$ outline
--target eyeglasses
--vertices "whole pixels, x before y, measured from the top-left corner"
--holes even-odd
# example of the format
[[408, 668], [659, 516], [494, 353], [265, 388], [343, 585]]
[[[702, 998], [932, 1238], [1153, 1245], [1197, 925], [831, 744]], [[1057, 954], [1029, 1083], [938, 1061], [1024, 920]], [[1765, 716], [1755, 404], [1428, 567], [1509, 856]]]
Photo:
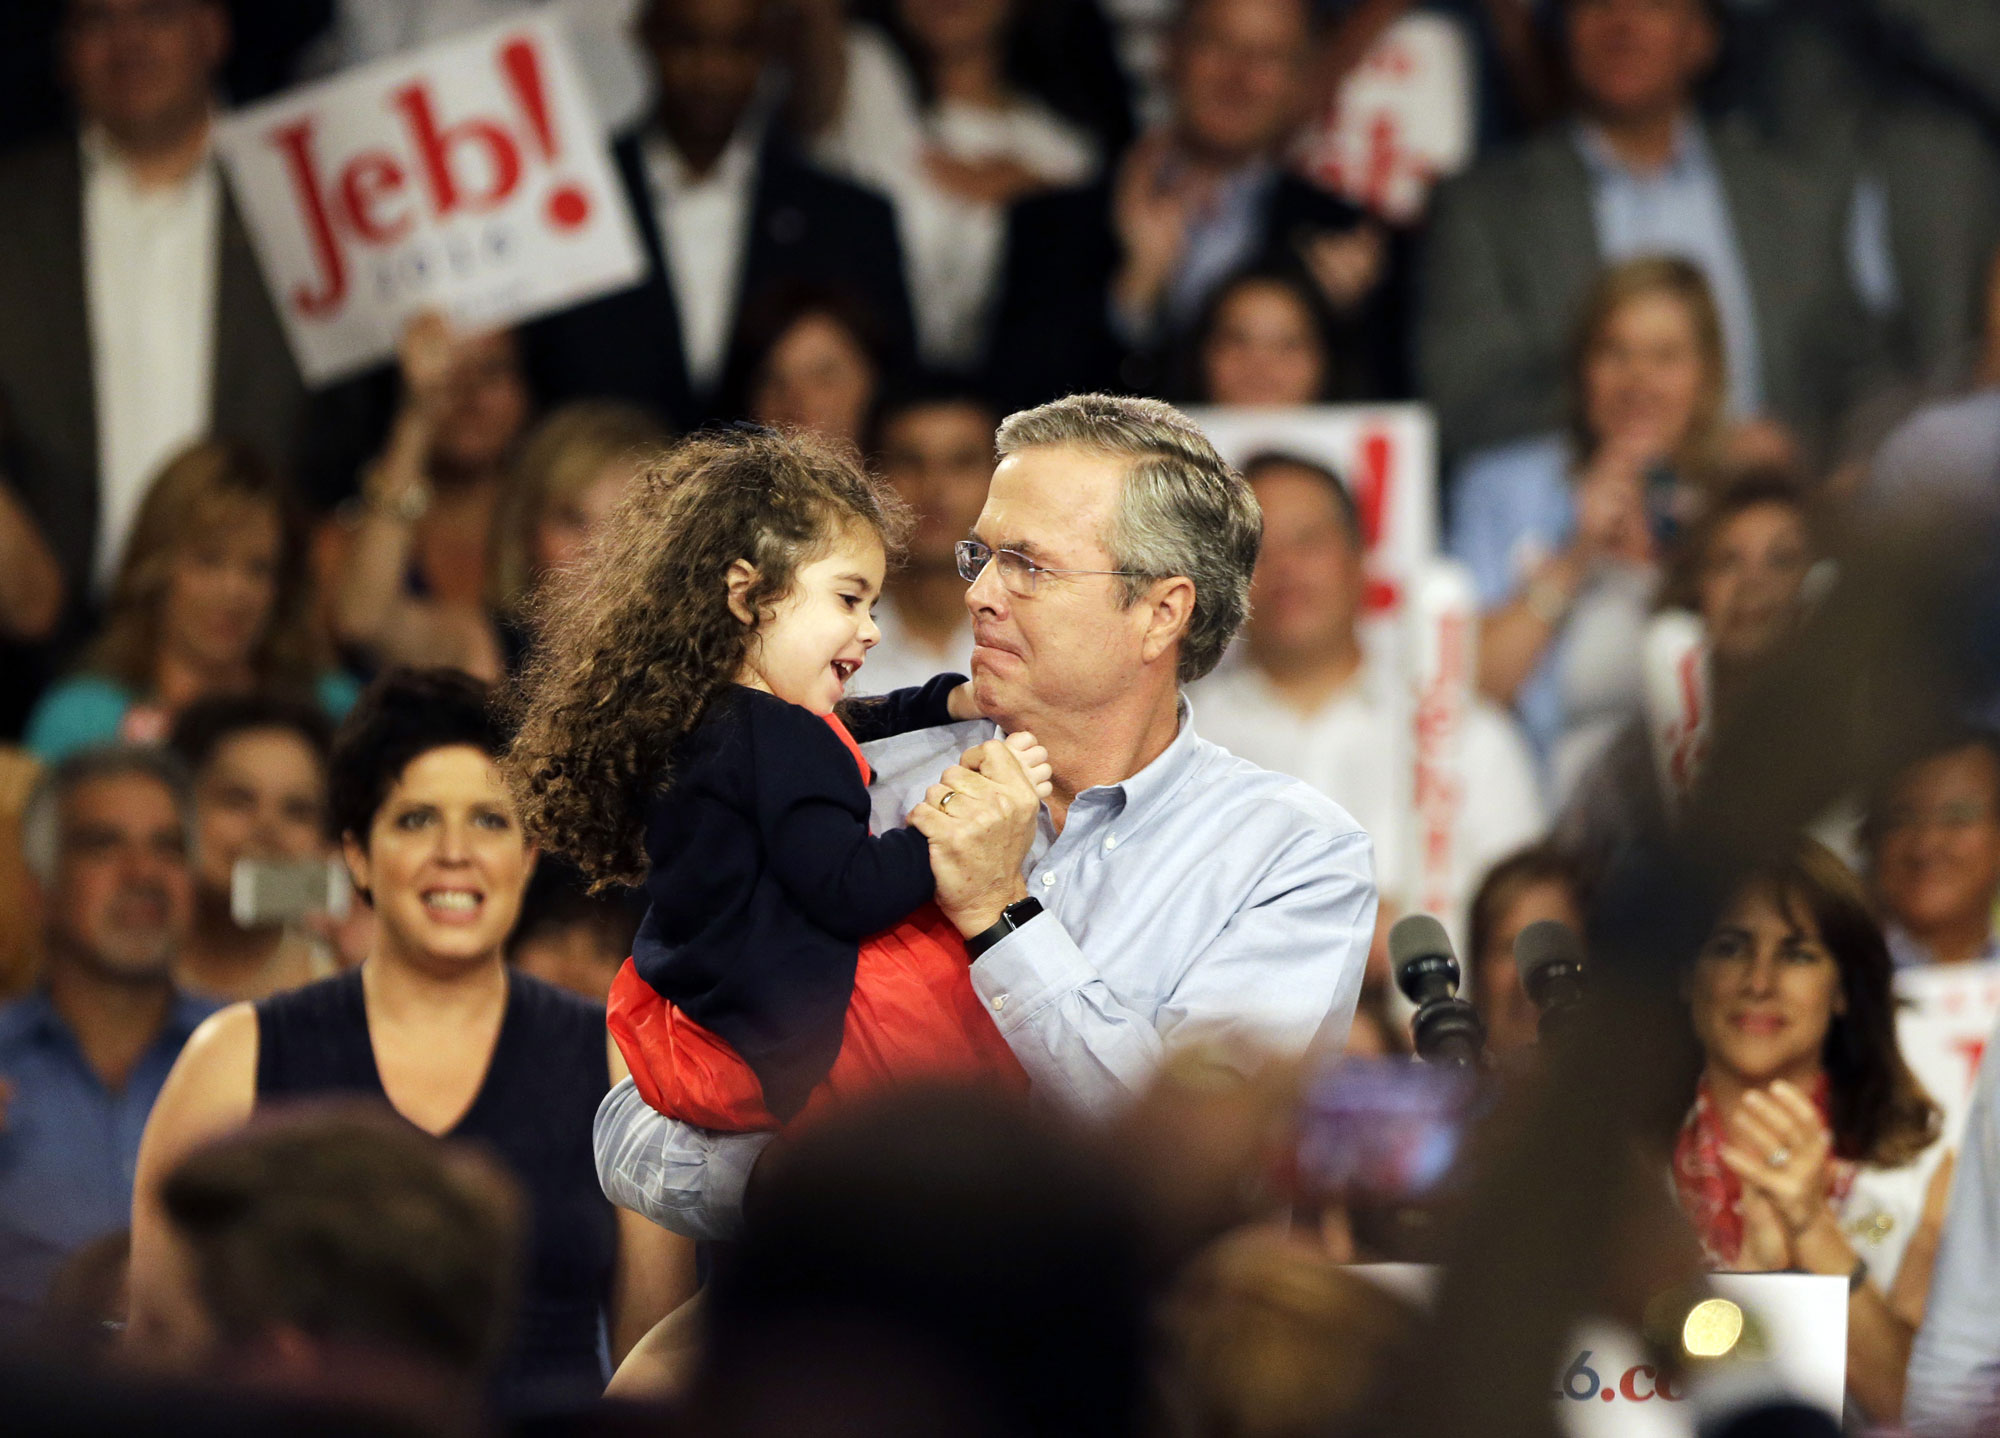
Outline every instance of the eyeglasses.
[[1035, 593], [1042, 576], [1063, 576], [1104, 575], [1139, 577], [1134, 571], [1053, 568], [1036, 564], [1027, 555], [1012, 549], [995, 549], [978, 540], [967, 539], [956, 542], [955, 553], [958, 573], [968, 583], [976, 582], [989, 564], [997, 565], [1003, 586], [1011, 595], [1024, 596]]

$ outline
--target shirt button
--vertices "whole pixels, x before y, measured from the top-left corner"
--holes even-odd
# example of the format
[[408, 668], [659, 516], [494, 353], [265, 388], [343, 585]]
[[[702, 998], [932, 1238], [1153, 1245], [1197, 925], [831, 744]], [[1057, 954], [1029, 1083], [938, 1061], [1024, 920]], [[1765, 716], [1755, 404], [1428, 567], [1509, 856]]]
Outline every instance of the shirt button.
[[997, 1012], [1003, 1009], [1007, 1001], [1008, 995], [1002, 994], [994, 997], [991, 1001], [991, 1008]]
[[1114, 834], [1106, 837], [1103, 847], [1108, 851], [1113, 849], [1117, 846], [1118, 840], [1117, 836]]
[[1046, 871], [1040, 876], [1040, 880], [1044, 887], [1049, 887], [1054, 885], [1056, 876], [1052, 871]]

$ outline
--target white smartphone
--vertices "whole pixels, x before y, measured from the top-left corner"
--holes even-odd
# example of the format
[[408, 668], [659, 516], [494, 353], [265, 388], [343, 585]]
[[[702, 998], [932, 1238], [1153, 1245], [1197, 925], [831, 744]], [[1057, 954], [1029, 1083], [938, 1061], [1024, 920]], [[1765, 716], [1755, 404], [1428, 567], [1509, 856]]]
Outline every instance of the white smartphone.
[[240, 928], [255, 928], [294, 923], [311, 914], [325, 914], [337, 920], [346, 917], [351, 906], [352, 889], [344, 863], [337, 858], [282, 861], [244, 858], [234, 863], [231, 876], [231, 917]]

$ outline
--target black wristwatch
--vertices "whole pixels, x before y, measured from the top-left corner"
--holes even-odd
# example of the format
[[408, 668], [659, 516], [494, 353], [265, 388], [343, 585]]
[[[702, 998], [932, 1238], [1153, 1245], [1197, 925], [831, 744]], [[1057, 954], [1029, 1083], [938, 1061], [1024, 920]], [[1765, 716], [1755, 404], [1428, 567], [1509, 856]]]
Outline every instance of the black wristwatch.
[[1043, 905], [1030, 895], [1007, 906], [995, 923], [965, 941], [969, 957], [976, 959], [1018, 929], [1043, 912]]

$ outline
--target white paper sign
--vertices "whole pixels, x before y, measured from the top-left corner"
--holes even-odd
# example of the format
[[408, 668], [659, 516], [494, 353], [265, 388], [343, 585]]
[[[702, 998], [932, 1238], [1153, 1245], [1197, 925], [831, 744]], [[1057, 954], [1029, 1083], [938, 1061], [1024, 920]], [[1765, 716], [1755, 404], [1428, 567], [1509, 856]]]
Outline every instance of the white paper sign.
[[1392, 623], [1399, 618], [1415, 575], [1438, 552], [1436, 426], [1429, 408], [1418, 404], [1380, 405], [1330, 405], [1283, 408], [1190, 407], [1187, 411], [1230, 464], [1239, 467], [1262, 452], [1284, 453], [1329, 468], [1347, 483], [1361, 518], [1369, 579], [1366, 602], [1370, 626]]
[[1304, 174], [1393, 222], [1406, 223], [1420, 217], [1435, 180], [1459, 171], [1473, 152], [1476, 79], [1468, 36], [1461, 20], [1436, 13], [1410, 13], [1389, 24], [1342, 83], [1325, 110], [1305, 127], [1295, 155]]
[[1409, 786], [1411, 850], [1407, 872], [1414, 876], [1413, 908], [1441, 917], [1454, 928], [1453, 938], [1463, 952], [1467, 937], [1455, 923], [1461, 907], [1458, 838], [1466, 788], [1465, 739], [1475, 693], [1479, 609], [1471, 575], [1461, 563], [1436, 557], [1416, 569], [1408, 600], [1412, 755]]
[[646, 271], [644, 252], [557, 19], [547, 15], [500, 25], [414, 53], [360, 67], [239, 112], [220, 126], [218, 146], [299, 366], [310, 384], [330, 382], [388, 358], [409, 315], [438, 308], [469, 328], [512, 323], [636, 283]]
[[[1757, 1363], [1727, 1362], [1696, 1367], [1684, 1388], [1662, 1377], [1631, 1335], [1605, 1325], [1584, 1325], [1574, 1337], [1548, 1390], [1563, 1430], [1573, 1438], [1690, 1438], [1720, 1397], [1748, 1392], [1787, 1396], [1839, 1417], [1844, 1404], [1848, 1291], [1845, 1277], [1787, 1273], [1745, 1274], [1708, 1274], [1712, 1292], [1737, 1304], [1763, 1339], [1764, 1353]], [[1420, 1265], [1358, 1265], [1353, 1271], [1416, 1303], [1426, 1303], [1435, 1284], [1436, 1270]]]
[[1964, 1128], [1983, 1054], [2000, 1020], [2000, 960], [1946, 965], [1918, 965], [1896, 971], [1895, 991], [1902, 1004], [1897, 1017], [1898, 1045], [1916, 1078], [1944, 1110], [1944, 1142], [1956, 1148]]

